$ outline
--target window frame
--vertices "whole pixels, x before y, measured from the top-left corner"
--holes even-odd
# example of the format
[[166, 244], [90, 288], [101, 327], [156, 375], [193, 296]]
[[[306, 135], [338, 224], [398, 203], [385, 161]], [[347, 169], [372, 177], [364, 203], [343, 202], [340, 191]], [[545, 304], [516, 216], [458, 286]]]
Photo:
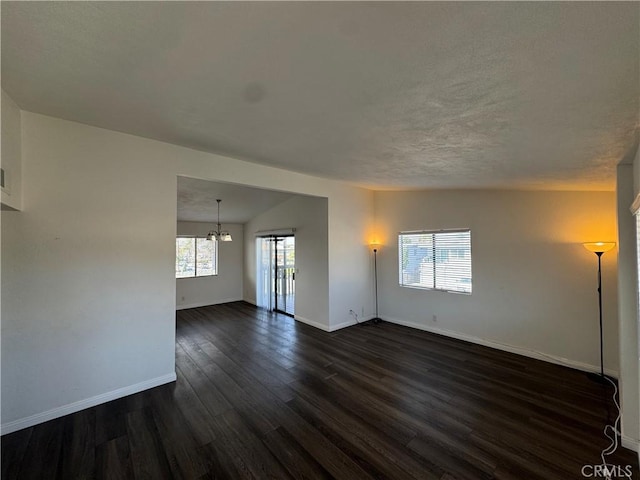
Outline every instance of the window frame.
[[[175, 269], [176, 280], [200, 278], [214, 277], [219, 275], [219, 247], [217, 239], [207, 240], [207, 236], [195, 235], [176, 235], [176, 249], [178, 239], [194, 239], [194, 275], [179, 277], [177, 269]], [[198, 240], [201, 240], [215, 242], [214, 249], [214, 271], [215, 273], [203, 275], [198, 275], [197, 263], [198, 253], [197, 248]], [[177, 259], [177, 250], [176, 252], [176, 261]]]
[[[473, 291], [473, 246], [471, 228], [456, 228], [454, 229], [443, 229], [402, 231], [398, 232], [398, 279], [400, 287], [421, 290], [467, 295], [472, 295]], [[433, 287], [403, 283], [405, 272], [403, 265], [403, 260], [402, 237], [416, 235], [433, 235], [435, 239], [438, 234], [446, 234], [448, 233], [468, 233], [469, 237], [469, 268], [470, 276], [469, 291], [446, 288], [437, 288], [436, 265], [436, 259], [438, 255], [437, 244], [437, 240], [432, 247], [432, 255], [434, 268], [433, 275]]]

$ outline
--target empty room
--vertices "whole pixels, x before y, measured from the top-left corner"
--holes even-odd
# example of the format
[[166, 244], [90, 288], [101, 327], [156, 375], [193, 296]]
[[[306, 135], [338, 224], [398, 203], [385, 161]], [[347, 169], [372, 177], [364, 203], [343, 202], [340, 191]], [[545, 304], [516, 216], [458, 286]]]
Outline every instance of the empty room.
[[640, 246], [640, 2], [29, 2], [1, 2], [1, 303], [1, 479], [466, 479], [540, 480], [640, 478], [640, 383], [638, 254]]

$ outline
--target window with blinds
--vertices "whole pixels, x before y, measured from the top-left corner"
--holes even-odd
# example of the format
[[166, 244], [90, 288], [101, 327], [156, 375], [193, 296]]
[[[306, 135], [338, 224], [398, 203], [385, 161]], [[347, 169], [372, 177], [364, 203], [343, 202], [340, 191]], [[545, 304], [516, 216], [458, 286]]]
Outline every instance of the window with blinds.
[[399, 233], [399, 282], [401, 286], [471, 294], [472, 288], [471, 232], [467, 229], [463, 230], [405, 232]]

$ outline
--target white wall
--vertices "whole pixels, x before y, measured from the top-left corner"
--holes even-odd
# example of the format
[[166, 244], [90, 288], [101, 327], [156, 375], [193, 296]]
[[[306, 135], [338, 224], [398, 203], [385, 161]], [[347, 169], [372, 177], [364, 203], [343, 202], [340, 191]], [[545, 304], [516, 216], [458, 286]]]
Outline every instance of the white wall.
[[633, 163], [633, 178], [634, 192], [635, 196], [640, 195], [640, 147], [639, 147], [634, 158]]
[[[626, 438], [632, 437], [634, 428], [628, 424], [635, 421], [637, 430], [640, 433], [640, 425], [638, 425], [638, 417], [640, 417], [640, 392], [636, 388], [636, 393], [638, 396], [638, 401], [633, 406], [633, 393], [624, 393], [626, 401], [622, 407], [623, 423], [623, 432]], [[633, 362], [639, 365], [638, 370], [640, 370], [640, 327], [638, 324], [640, 321], [640, 311], [636, 311], [636, 315], [634, 319], [635, 327], [639, 330], [636, 345], [636, 349], [629, 348], [624, 353], [623, 362]], [[638, 147], [633, 163], [633, 185], [634, 205], [640, 194], [640, 147]], [[636, 296], [640, 288], [640, 273], [636, 268], [635, 275], [635, 282], [633, 286], [636, 291]], [[640, 459], [640, 434], [638, 433], [635, 446], [638, 452], [638, 456]], [[634, 381], [640, 383], [637, 376], [628, 380], [630, 385], [627, 391], [632, 387]], [[633, 369], [629, 368], [628, 372], [633, 375]], [[635, 301], [640, 302], [637, 296]], [[627, 419], [623, 418], [626, 416], [630, 417]]]
[[[5, 433], [174, 378], [175, 297], [176, 175], [180, 175], [329, 198], [328, 254], [329, 284], [333, 281], [331, 270], [349, 269], [353, 273], [351, 282], [331, 298], [341, 304], [368, 291], [369, 259], [360, 242], [344, 243], [346, 239], [365, 238], [365, 220], [353, 218], [349, 202], [360, 198], [364, 209], [374, 210], [369, 192], [338, 182], [286, 171], [22, 111], [23, 212], [7, 212], [2, 219], [2, 426]], [[329, 325], [340, 323], [342, 314], [334, 320], [329, 310]], [[372, 303], [370, 295], [357, 303]]]
[[[638, 147], [633, 163], [634, 193], [634, 204], [640, 193], [640, 147]], [[640, 326], [638, 325], [640, 322], [640, 311], [638, 311], [635, 319], [636, 327], [638, 330], [638, 343], [636, 346], [637, 350], [634, 352], [630, 352], [629, 355], [635, 354], [635, 358], [637, 358], [639, 366], [638, 369], [640, 372]], [[635, 407], [631, 404], [628, 408], [635, 410], [635, 414], [640, 418], [640, 392], [636, 388], [636, 392], [638, 395], [638, 401]], [[640, 271], [636, 270], [636, 283], [635, 288], [640, 292]], [[637, 376], [631, 379], [631, 383], [636, 381], [640, 384], [638, 377]], [[640, 459], [640, 446], [636, 445], [639, 459]], [[625, 415], [626, 407], [623, 411], [623, 415]], [[636, 426], [640, 432], [640, 426], [636, 425]], [[638, 442], [640, 442], [640, 433], [639, 435]], [[640, 303], [640, 299], [636, 300]]]
[[[599, 364], [599, 338], [597, 292], [597, 258], [582, 247], [581, 242], [616, 239], [616, 200], [612, 192], [433, 191], [429, 192], [376, 192], [375, 197], [376, 218], [384, 247], [379, 257], [380, 279], [380, 310], [382, 318], [426, 329], [441, 329], [450, 334], [527, 354], [566, 363], [595, 370]], [[397, 232], [410, 230], [459, 228], [472, 228], [473, 292], [471, 296], [406, 288], [398, 286]], [[618, 357], [616, 251], [603, 255], [603, 284], [605, 331], [605, 366], [608, 371], [618, 374]]]
[[624, 165], [617, 166], [618, 250], [618, 312], [620, 355], [620, 398], [621, 408], [623, 413], [621, 422], [624, 445], [630, 447], [635, 445], [636, 450], [640, 437], [640, 421], [638, 409], [639, 402], [638, 335], [638, 294], [636, 242], [636, 220], [629, 209], [634, 199], [633, 174], [633, 165]]
[[20, 210], [22, 207], [22, 187], [21, 172], [22, 168], [21, 151], [21, 111], [9, 96], [2, 90], [0, 90], [1, 94], [0, 102], [1, 118], [1, 128], [0, 165], [5, 171], [5, 187], [1, 192], [1, 201], [3, 208]]
[[[177, 310], [242, 300], [243, 284], [243, 225], [224, 223], [224, 229], [229, 231], [233, 237], [233, 242], [218, 242], [218, 274], [214, 276], [176, 279], [176, 304]], [[194, 222], [177, 222], [177, 235], [184, 235], [205, 237], [214, 226], [210, 223]]]
[[329, 228], [331, 243], [329, 254], [329, 296], [331, 331], [354, 324], [355, 320], [348, 312], [352, 310], [358, 313], [360, 321], [374, 317], [373, 276], [372, 259], [369, 247], [374, 235], [374, 227], [373, 192], [353, 189], [340, 198], [333, 196], [329, 198]]
[[295, 228], [296, 279], [295, 310], [296, 319], [326, 330], [330, 329], [329, 312], [328, 239], [328, 207], [326, 198], [312, 197], [298, 195], [257, 216], [245, 225], [245, 284], [244, 297], [246, 301], [256, 304], [256, 232], [288, 228]]
[[176, 176], [161, 168], [153, 168], [155, 159], [100, 130], [22, 112], [23, 156], [23, 212], [4, 212], [2, 220], [2, 413], [3, 433], [109, 398], [124, 389], [128, 392], [171, 380], [174, 375], [175, 279], [167, 276], [175, 267], [175, 243], [176, 219]]

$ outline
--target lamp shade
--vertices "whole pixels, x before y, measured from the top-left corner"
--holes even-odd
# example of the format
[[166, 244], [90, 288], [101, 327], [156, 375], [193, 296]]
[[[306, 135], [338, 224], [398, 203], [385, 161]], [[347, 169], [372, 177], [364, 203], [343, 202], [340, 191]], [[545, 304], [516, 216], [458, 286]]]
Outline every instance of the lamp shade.
[[614, 248], [616, 244], [615, 242], [587, 242], [582, 245], [589, 251], [596, 253], [603, 253], [608, 251]]
[[374, 250], [378, 251], [381, 249], [382, 245], [376, 241], [372, 241], [369, 245], [369, 247], [372, 251]]

